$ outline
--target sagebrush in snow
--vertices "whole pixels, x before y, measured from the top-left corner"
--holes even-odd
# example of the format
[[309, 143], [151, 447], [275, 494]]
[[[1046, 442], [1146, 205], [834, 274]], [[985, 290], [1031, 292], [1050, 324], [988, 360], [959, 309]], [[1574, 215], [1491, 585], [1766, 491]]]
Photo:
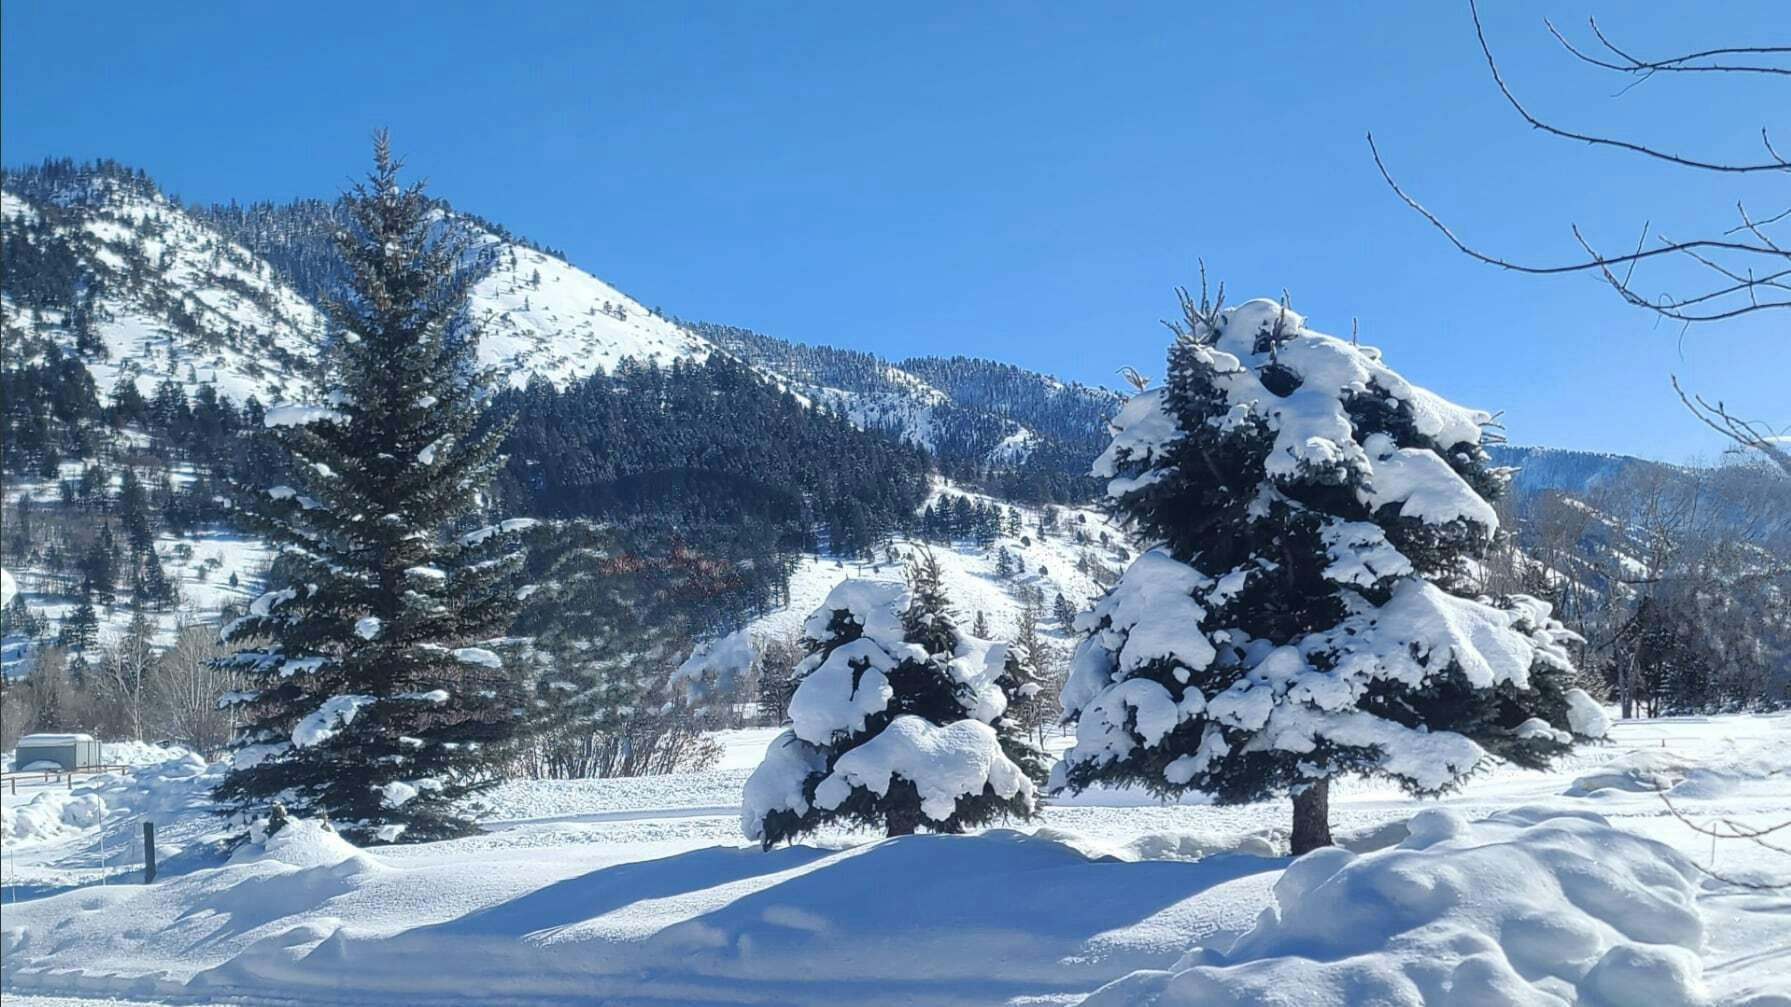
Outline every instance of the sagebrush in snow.
[[1355, 773], [1389, 777], [1416, 793], [1439, 793], [1492, 756], [1535, 767], [1566, 750], [1577, 736], [1600, 734], [1597, 704], [1570, 684], [1569, 633], [1537, 598], [1474, 598], [1467, 573], [1498, 531], [1492, 503], [1504, 482], [1481, 446], [1488, 414], [1455, 405], [1405, 380], [1381, 361], [1378, 350], [1307, 329], [1302, 317], [1274, 301], [1254, 300], [1228, 310], [1184, 299], [1186, 319], [1170, 352], [1165, 385], [1132, 398], [1114, 421], [1114, 440], [1095, 463], [1119, 515], [1154, 546], [1076, 624], [1083, 634], [1061, 697], [1066, 718], [1076, 722], [1077, 741], [1054, 772], [1053, 786], [1077, 790], [1099, 783], [1138, 784], [1162, 796], [1200, 790], [1226, 803], [1295, 795], [1295, 851], [1328, 844], [1326, 785], [1336, 775]]
[[473, 371], [474, 337], [454, 325], [469, 277], [456, 271], [454, 249], [431, 237], [433, 209], [419, 187], [401, 189], [382, 136], [372, 176], [346, 200], [352, 225], [341, 238], [351, 289], [330, 311], [341, 335], [334, 363], [340, 385], [325, 405], [280, 406], [265, 419], [289, 453], [295, 486], [237, 487], [244, 515], [279, 547], [295, 573], [291, 585], [263, 595], [221, 635], [246, 647], [223, 662], [246, 679], [246, 687], [223, 698], [243, 711], [232, 772], [214, 790], [223, 811], [259, 813], [277, 800], [301, 817], [325, 814], [355, 843], [441, 838], [473, 831], [455, 802], [494, 779], [494, 758], [514, 733], [524, 701], [523, 684], [488, 638], [506, 629], [517, 608], [517, 521], [454, 536], [446, 528], [472, 514], [495, 469], [503, 429], [477, 434], [481, 389]]
[[1037, 784], [1043, 777], [1043, 756], [1008, 713], [1010, 702], [1031, 676], [1008, 647], [960, 633], [952, 623], [936, 567], [927, 556], [915, 569], [911, 585], [890, 581], [848, 580], [837, 585], [804, 626], [809, 655], [796, 667], [797, 686], [789, 704], [790, 727], [775, 739], [745, 787], [742, 820], [744, 834], [768, 848], [834, 822], [882, 828], [888, 835], [909, 834], [924, 826], [936, 832], [960, 832], [1003, 816], [1030, 818], [1036, 811]]

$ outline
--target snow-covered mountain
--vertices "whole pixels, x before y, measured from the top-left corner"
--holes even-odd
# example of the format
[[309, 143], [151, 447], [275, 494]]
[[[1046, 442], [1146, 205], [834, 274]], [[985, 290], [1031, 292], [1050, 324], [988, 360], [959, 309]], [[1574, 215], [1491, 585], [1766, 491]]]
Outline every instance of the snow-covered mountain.
[[1124, 397], [1111, 390], [1064, 382], [1050, 376], [1003, 363], [962, 357], [919, 357], [893, 362], [875, 354], [821, 345], [801, 344], [733, 326], [695, 322], [691, 330], [787, 384], [793, 392], [844, 414], [861, 427], [888, 431], [932, 452], [949, 471], [1031, 466], [1077, 477], [1085, 476], [1086, 463], [1105, 445], [1107, 420], [1115, 414]]
[[[215, 216], [192, 211], [158, 191], [147, 178], [119, 169], [69, 168], [8, 174], [1, 211], [9, 264], [43, 279], [42, 305], [15, 300], [10, 288], [5, 310], [8, 344], [38, 335], [85, 360], [99, 390], [110, 390], [119, 374], [131, 374], [147, 398], [166, 377], [184, 385], [189, 395], [206, 382], [233, 400], [303, 397], [312, 382], [326, 324], [313, 302], [318, 296], [218, 225]], [[519, 387], [537, 376], [563, 386], [600, 368], [613, 371], [624, 358], [667, 365], [676, 359], [703, 359], [714, 347], [590, 274], [552, 255], [489, 229], [474, 218], [447, 216], [466, 239], [468, 264], [484, 273], [472, 289], [468, 311], [481, 333], [481, 363], [505, 373]], [[324, 217], [302, 240], [327, 245], [330, 221]], [[73, 311], [47, 307], [49, 303], [77, 303]]]
[[[190, 396], [204, 383], [235, 401], [302, 398], [312, 391], [317, 355], [328, 334], [318, 306], [340, 279], [331, 243], [342, 222], [335, 204], [312, 200], [276, 205], [190, 207], [159, 191], [148, 175], [114, 164], [50, 163], [6, 174], [3, 213], [7, 258], [31, 283], [8, 282], [7, 344], [41, 336], [85, 363], [103, 395], [123, 372], [134, 377], [146, 398], [170, 377]], [[553, 251], [443, 204], [443, 227], [465, 242], [467, 265], [482, 274], [471, 290], [468, 312], [480, 331], [480, 360], [520, 388], [538, 377], [563, 387], [601, 369], [613, 373], [625, 359], [662, 366], [725, 352], [747, 361], [770, 380], [866, 429], [882, 430], [930, 450], [950, 475], [969, 479], [984, 470], [1033, 470], [1015, 491], [1027, 499], [1073, 498], [1087, 462], [1098, 451], [1120, 395], [1007, 365], [963, 358], [917, 358], [896, 363], [863, 352], [797, 344], [727, 326], [683, 323], [661, 314]]]
[[1517, 469], [1512, 478], [1512, 487], [1521, 495], [1532, 495], [1551, 490], [1581, 497], [1615, 486], [1646, 473], [1659, 476], [1693, 478], [1692, 472], [1679, 466], [1611, 453], [1529, 446], [1497, 445], [1488, 451], [1497, 464]]
[[240, 402], [252, 394], [265, 400], [299, 393], [323, 339], [324, 323], [318, 311], [287, 284], [267, 262], [208, 227], [158, 191], [148, 179], [122, 170], [85, 171], [68, 166], [66, 170], [7, 175], [0, 201], [8, 279], [4, 301], [4, 341], [9, 354], [42, 350], [42, 343], [26, 348], [34, 335], [83, 360], [102, 393], [113, 388], [121, 376], [129, 376], [147, 398], [167, 379], [183, 386], [189, 396], [203, 383]]
[[486, 264], [484, 275], [469, 294], [469, 311], [480, 334], [479, 351], [481, 363], [507, 375], [511, 383], [520, 388], [536, 377], [564, 386], [601, 368], [612, 373], [625, 357], [666, 366], [676, 359], [701, 360], [715, 350], [712, 345], [675, 323], [657, 315], [607, 283], [552, 254], [513, 242], [466, 219], [461, 223], [475, 235], [470, 253]]

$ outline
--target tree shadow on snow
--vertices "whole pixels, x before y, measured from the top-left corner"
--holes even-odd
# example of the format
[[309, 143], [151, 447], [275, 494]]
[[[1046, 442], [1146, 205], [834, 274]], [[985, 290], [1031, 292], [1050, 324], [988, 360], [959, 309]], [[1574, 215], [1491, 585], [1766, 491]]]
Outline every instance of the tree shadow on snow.
[[808, 847], [793, 847], [765, 853], [753, 848], [710, 847], [657, 859], [613, 865], [545, 886], [532, 892], [464, 916], [412, 932], [426, 940], [430, 933], [455, 937], [539, 937], [566, 926], [592, 919], [642, 901], [677, 896], [802, 866], [830, 852]]

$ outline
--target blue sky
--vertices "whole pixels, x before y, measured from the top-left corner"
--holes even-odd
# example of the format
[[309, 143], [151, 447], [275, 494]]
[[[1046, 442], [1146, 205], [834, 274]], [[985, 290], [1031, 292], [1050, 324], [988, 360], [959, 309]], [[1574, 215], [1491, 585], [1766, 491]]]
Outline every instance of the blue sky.
[[[0, 150], [13, 166], [46, 156], [111, 157], [145, 168], [171, 192], [200, 201], [331, 195], [364, 163], [368, 130], [381, 123], [438, 194], [567, 253], [574, 262], [668, 312], [887, 354], [962, 353], [1003, 359], [1087, 382], [1112, 384], [1122, 364], [1160, 374], [1174, 285], [1195, 282], [1198, 257], [1237, 299], [1287, 291], [1316, 327], [1347, 333], [1352, 318], [1398, 369], [1456, 400], [1504, 412], [1513, 441], [1619, 451], [1676, 460], [1721, 449], [1672, 397], [1669, 373], [1749, 414], [1791, 424], [1791, 320], [1784, 315], [1679, 332], [1624, 304], [1592, 277], [1529, 279], [1466, 261], [1395, 200], [1376, 174], [1362, 135], [1372, 129], [1401, 181], [1471, 239], [1515, 257], [1549, 262], [1573, 256], [1570, 221], [1612, 247], [1633, 242], [1645, 219], [1675, 235], [1730, 226], [1738, 198], [1762, 215], [1791, 205], [1782, 180], [1711, 178], [1537, 135], [1501, 103], [1481, 63], [1465, 2], [1331, 4], [908, 5], [725, 3], [82, 5], [16, 0], [1, 12]], [[1588, 14], [1644, 54], [1791, 37], [1783, 1], [1640, 5], [1582, 1], [1488, 3], [1487, 30], [1518, 93], [1561, 123], [1613, 130], [1712, 157], [1755, 158], [1761, 124], [1791, 140], [1791, 107], [1782, 84], [1660, 78], [1613, 99], [1620, 82], [1575, 63], [1544, 32], [1543, 16], [1578, 31]], [[1645, 281], [1672, 290], [1686, 274], [1663, 268]]]

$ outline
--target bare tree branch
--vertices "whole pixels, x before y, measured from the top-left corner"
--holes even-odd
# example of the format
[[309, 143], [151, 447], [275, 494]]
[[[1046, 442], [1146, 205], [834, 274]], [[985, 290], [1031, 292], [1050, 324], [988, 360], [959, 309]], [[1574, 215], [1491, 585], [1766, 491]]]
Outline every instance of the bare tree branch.
[[[1791, 854], [1791, 851], [1766, 841], [1763, 837], [1791, 826], [1791, 820], [1760, 828], [1745, 826], [1730, 819], [1718, 819], [1723, 829], [1693, 821], [1670, 801], [1665, 788], [1657, 785], [1656, 793], [1669, 813], [1677, 820], [1695, 832], [1716, 839], [1743, 839], [1769, 850], [1783, 854]], [[1756, 891], [1781, 891], [1791, 889], [1791, 880], [1764, 882], [1756, 882], [1725, 875], [1692, 861], [1692, 865], [1707, 876], [1725, 884]]]
[[1687, 394], [1674, 375], [1671, 380], [1674, 389], [1688, 410], [1702, 422], [1742, 447], [1760, 453], [1791, 477], [1791, 438], [1773, 432], [1763, 424], [1738, 418], [1729, 413], [1720, 400], [1713, 405], [1700, 396]]
[[[1595, 272], [1628, 303], [1685, 325], [1730, 319], [1763, 311], [1791, 308], [1791, 244], [1774, 239], [1767, 228], [1791, 218], [1791, 208], [1756, 221], [1737, 201], [1738, 224], [1714, 236], [1672, 241], [1644, 226], [1633, 251], [1606, 256], [1575, 224], [1570, 229], [1585, 258], [1557, 264], [1526, 263], [1494, 254], [1472, 246], [1395, 181], [1370, 133], [1368, 141], [1377, 169], [1397, 197], [1434, 227], [1463, 255], [1500, 268], [1535, 275]], [[1643, 59], [1614, 44], [1594, 19], [1590, 27], [1604, 53], [1577, 46], [1546, 19], [1547, 29], [1568, 52], [1587, 63], [1643, 79], [1659, 71], [1768, 72], [1791, 76], [1791, 66], [1766, 65], [1776, 61], [1791, 62], [1791, 46], [1739, 46], [1704, 50], [1658, 59]], [[1760, 135], [1772, 161], [1764, 164], [1723, 164], [1681, 156], [1632, 142], [1559, 128], [1541, 120], [1517, 99], [1504, 78], [1485, 33], [1476, 0], [1468, 0], [1477, 39], [1495, 85], [1507, 102], [1533, 127], [1555, 136], [1626, 150], [1696, 170], [1724, 172], [1791, 171], [1791, 163], [1777, 153], [1764, 129]], [[1638, 288], [1638, 267], [1654, 259], [1682, 255], [1722, 277], [1722, 283], [1685, 293], [1647, 293]], [[1743, 66], [1732, 58], [1745, 56], [1752, 60]]]
[[1613, 44], [1599, 27], [1595, 18], [1588, 18], [1589, 28], [1600, 44], [1622, 62], [1615, 62], [1586, 53], [1576, 46], [1546, 18], [1544, 23], [1549, 31], [1568, 52], [1587, 63], [1604, 68], [1637, 76], [1639, 82], [1658, 72], [1710, 72], [1755, 73], [1774, 75], [1791, 75], [1791, 67], [1752, 64], [1698, 63], [1694, 62], [1729, 56], [1757, 57], [1762, 56], [1774, 59], [1791, 59], [1791, 47], [1770, 46], [1716, 48], [1655, 60], [1644, 60], [1634, 56]]
[[1506, 100], [1532, 127], [1554, 135], [1595, 145], [1609, 146], [1684, 166], [1710, 171], [1732, 173], [1745, 173], [1763, 171], [1791, 171], [1791, 163], [1781, 158], [1767, 145], [1773, 161], [1756, 164], [1731, 164], [1705, 161], [1666, 152], [1625, 140], [1576, 132], [1556, 127], [1536, 117], [1516, 97], [1505, 82], [1486, 38], [1477, 7], [1477, 0], [1468, 0], [1477, 37], [1494, 82]]
[[[1464, 254], [1479, 261], [1513, 271], [1538, 275], [1561, 274], [1606, 269], [1610, 266], [1631, 263], [1692, 250], [1707, 249], [1746, 254], [1791, 258], [1775, 245], [1709, 239], [1666, 243], [1659, 247], [1613, 256], [1601, 256], [1587, 248], [1590, 258], [1582, 261], [1552, 265], [1535, 265], [1518, 262], [1483, 252], [1465, 242], [1437, 216], [1403, 189], [1393, 177], [1383, 161], [1373, 136], [1369, 133], [1367, 139], [1375, 165], [1390, 188], [1406, 205], [1422, 216]], [[1761, 307], [1785, 307], [1791, 304], [1772, 304]], [[1773, 274], [1775, 279], [1788, 273]], [[1641, 303], [1653, 307], [1644, 298]], [[1575, 237], [1580, 234], [1574, 224]]]

